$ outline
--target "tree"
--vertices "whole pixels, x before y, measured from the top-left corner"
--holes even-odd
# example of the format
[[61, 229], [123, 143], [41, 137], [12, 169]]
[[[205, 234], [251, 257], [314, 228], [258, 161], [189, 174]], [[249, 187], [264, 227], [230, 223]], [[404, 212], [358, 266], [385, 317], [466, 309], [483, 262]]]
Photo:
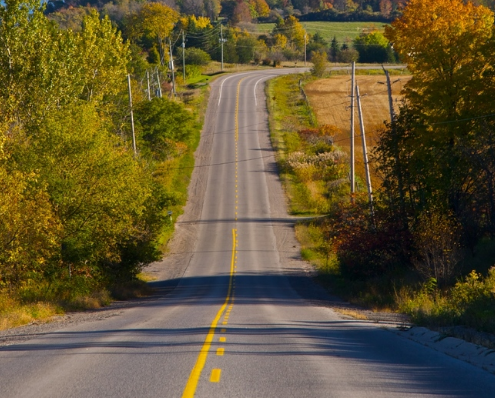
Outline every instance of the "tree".
[[140, 146], [148, 158], [161, 161], [174, 156], [177, 143], [188, 143], [193, 131], [197, 126], [193, 115], [185, 109], [183, 105], [165, 98], [153, 98], [152, 101], [145, 101], [139, 104], [136, 110], [136, 124]]
[[247, 2], [243, 1], [238, 1], [233, 11], [233, 14], [231, 20], [231, 24], [235, 25], [241, 22], [251, 22], [253, 18], [252, 15], [250, 7]]
[[255, 18], [262, 17], [266, 17], [269, 15], [270, 9], [268, 5], [265, 0], [249, 0], [249, 6], [251, 11], [251, 15], [253, 19]]
[[311, 70], [312, 75], [316, 76], [317, 77], [321, 77], [325, 74], [327, 63], [327, 55], [324, 51], [320, 51], [316, 52], [312, 51], [314, 52], [311, 52], [311, 62], [313, 63], [313, 67]]
[[184, 58], [186, 65], [207, 65], [211, 60], [210, 55], [206, 52], [198, 48], [193, 47], [189, 47], [184, 50], [180, 49], [178, 51], [178, 57], [182, 59], [182, 51], [185, 51]]
[[303, 27], [299, 22], [296, 17], [290, 16], [284, 19], [279, 18], [276, 23], [276, 25], [272, 33], [275, 36], [279, 34], [286, 37], [290, 46], [302, 50], [304, 49], [306, 32]]
[[390, 45], [388, 41], [381, 32], [374, 30], [367, 33], [363, 33], [354, 39], [353, 47], [359, 52], [359, 62], [366, 63], [380, 63], [393, 62], [393, 59], [389, 59], [391, 54], [390, 50]]
[[245, 64], [249, 63], [253, 60], [254, 56], [255, 50], [259, 45], [259, 44], [255, 37], [250, 35], [244, 35], [239, 37], [238, 38], [236, 44], [236, 51], [239, 58], [239, 62]]
[[89, 101], [102, 101], [106, 98], [117, 95], [121, 91], [125, 90], [125, 78], [127, 74], [127, 65], [130, 60], [129, 45], [124, 43], [120, 35], [114, 27], [108, 17], [100, 18], [97, 12], [93, 10], [90, 14], [83, 19], [83, 27], [81, 32], [77, 37], [76, 41], [78, 62], [82, 70], [80, 72], [84, 78], [83, 97]]
[[150, 38], [148, 39], [156, 40], [160, 55], [160, 61], [161, 65], [165, 65], [168, 60], [168, 47], [165, 39], [170, 36], [175, 24], [179, 18], [179, 14], [171, 8], [161, 3], [152, 3], [145, 3], [140, 10], [129, 17], [128, 26], [128, 34], [131, 39]]
[[[477, 96], [488, 89], [485, 82], [484, 87], [479, 81], [490, 62], [482, 49], [492, 36], [494, 19], [492, 11], [482, 6], [475, 6], [470, 2], [459, 0], [440, 0], [433, 2], [422, 0], [411, 0], [404, 10], [403, 15], [386, 28], [385, 35], [403, 61], [408, 64], [408, 68], [414, 76], [406, 88], [409, 100], [415, 103], [422, 103], [436, 122], [458, 118], [463, 112], [474, 108]], [[465, 95], [470, 92], [474, 95]]]
[[334, 62], [337, 62], [340, 51], [339, 44], [336, 38], [336, 36], [334, 36], [331, 42], [329, 57], [330, 55], [330, 60]]

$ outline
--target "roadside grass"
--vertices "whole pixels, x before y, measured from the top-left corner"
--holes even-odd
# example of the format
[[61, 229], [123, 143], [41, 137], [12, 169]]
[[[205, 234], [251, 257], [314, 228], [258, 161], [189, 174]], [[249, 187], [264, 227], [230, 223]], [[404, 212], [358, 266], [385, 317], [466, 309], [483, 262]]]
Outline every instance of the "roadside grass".
[[[361, 33], [364, 31], [372, 29], [376, 29], [380, 31], [384, 31], [384, 27], [388, 24], [373, 22], [342, 22], [320, 21], [313, 21], [309, 22], [301, 22], [306, 31], [312, 35], [318, 32], [327, 42], [330, 42], [334, 36], [341, 45], [344, 43], [349, 43]], [[260, 34], [268, 34], [272, 32], [275, 26], [275, 23], [262, 23], [253, 25], [256, 27], [256, 32]]]
[[63, 312], [61, 308], [51, 303], [41, 302], [24, 304], [20, 302], [20, 300], [11, 296], [7, 291], [0, 291], [0, 330], [3, 330], [28, 324], [36, 321], [41, 322], [45, 322], [49, 320], [54, 316], [59, 315]]
[[345, 316], [347, 316], [351, 317], [355, 319], [362, 320], [367, 320], [368, 318], [367, 316], [359, 312], [352, 310], [345, 309], [339, 308], [333, 308], [333, 310]]
[[270, 127], [272, 145], [276, 150], [279, 167], [280, 175], [284, 188], [290, 200], [290, 213], [294, 215], [317, 215], [321, 209], [310, 189], [311, 188], [286, 169], [285, 162], [288, 154], [298, 151], [302, 148], [302, 143], [297, 131], [312, 125], [312, 113], [301, 93], [299, 87], [299, 80], [309, 78], [303, 74], [292, 74], [269, 80], [266, 90], [267, 96], [267, 104], [270, 111]]

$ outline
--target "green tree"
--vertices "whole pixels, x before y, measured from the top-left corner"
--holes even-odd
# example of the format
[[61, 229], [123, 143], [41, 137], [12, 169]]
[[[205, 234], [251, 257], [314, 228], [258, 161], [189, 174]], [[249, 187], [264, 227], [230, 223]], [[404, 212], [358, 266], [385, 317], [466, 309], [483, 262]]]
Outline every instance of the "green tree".
[[375, 30], [368, 33], [363, 33], [354, 39], [353, 45], [359, 54], [359, 62], [366, 63], [380, 63], [393, 62], [391, 49], [388, 41], [381, 32]]
[[259, 47], [259, 43], [255, 37], [250, 35], [246, 35], [238, 38], [236, 42], [236, 51], [238, 55], [240, 63], [246, 64], [250, 62], [254, 59], [255, 50]]
[[138, 39], [147, 38], [156, 41], [159, 51], [161, 65], [165, 65], [168, 60], [168, 48], [167, 39], [170, 35], [174, 27], [174, 24], [178, 22], [179, 18], [179, 14], [173, 9], [161, 3], [150, 2], [143, 5], [139, 11], [130, 15], [127, 24], [129, 37], [134, 40]]
[[136, 120], [138, 135], [140, 142], [140, 147], [147, 157], [154, 159], [157, 161], [162, 161], [177, 155], [177, 143], [188, 143], [193, 131], [197, 128], [195, 119], [193, 114], [186, 110], [183, 105], [165, 98], [155, 98], [150, 101], [145, 101], [139, 104], [136, 110]]
[[311, 70], [311, 74], [317, 77], [322, 77], [325, 73], [328, 61], [327, 60], [327, 56], [326, 52], [322, 51], [317, 51], [319, 52], [311, 52], [311, 62], [313, 63], [313, 67]]
[[335, 36], [334, 36], [331, 42], [329, 57], [330, 55], [330, 60], [334, 62], [337, 62], [340, 51], [339, 43], [338, 42]]

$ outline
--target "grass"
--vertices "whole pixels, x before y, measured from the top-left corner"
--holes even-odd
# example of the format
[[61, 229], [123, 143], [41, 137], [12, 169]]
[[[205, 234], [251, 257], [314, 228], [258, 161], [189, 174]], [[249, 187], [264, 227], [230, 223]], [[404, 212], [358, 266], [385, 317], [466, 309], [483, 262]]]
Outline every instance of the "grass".
[[[311, 22], [301, 22], [301, 23], [307, 32], [313, 35], [318, 32], [328, 43], [335, 37], [340, 44], [352, 42], [352, 40], [358, 36], [362, 32], [369, 29], [376, 29], [383, 31], [386, 24], [369, 22], [339, 22], [317, 21]], [[271, 33], [275, 26], [275, 23], [263, 23], [261, 24], [256, 24], [256, 33], [263, 34]]]
[[298, 150], [301, 145], [301, 140], [296, 131], [312, 125], [313, 115], [302, 95], [299, 88], [299, 79], [308, 79], [308, 75], [294, 74], [271, 79], [267, 86], [267, 100], [270, 111], [271, 138], [273, 147], [277, 150], [277, 159], [281, 173], [281, 179], [285, 190], [290, 199], [290, 212], [294, 215], [315, 215], [319, 213], [319, 203], [315, 201], [311, 191], [311, 187], [303, 183], [293, 174], [287, 172], [284, 167], [284, 162], [288, 154]]
[[351, 317], [355, 319], [362, 320], [367, 320], [368, 318], [367, 316], [359, 312], [352, 310], [345, 309], [339, 308], [333, 308], [333, 310], [343, 315]]

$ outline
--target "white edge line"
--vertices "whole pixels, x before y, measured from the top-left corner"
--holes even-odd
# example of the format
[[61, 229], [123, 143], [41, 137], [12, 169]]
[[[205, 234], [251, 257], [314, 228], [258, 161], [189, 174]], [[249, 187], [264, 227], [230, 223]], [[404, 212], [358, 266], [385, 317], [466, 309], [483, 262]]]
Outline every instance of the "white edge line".
[[257, 106], [257, 101], [256, 90], [258, 83], [262, 80], [266, 78], [267, 77], [263, 77], [261, 78], [255, 83], [254, 90], [255, 105]]
[[[230, 79], [232, 77], [250, 74], [262, 73], [262, 71], [251, 71], [247, 72], [241, 73], [236, 73], [229, 76], [224, 79], [221, 84], [220, 89], [218, 104], [219, 106], [221, 102], [221, 101], [223, 86], [226, 80]], [[264, 79], [267, 75], [276, 76], [282, 74], [301, 73], [301, 69], [305, 69], [303, 68], [295, 68], [299, 71], [295, 72], [289, 70], [285, 71], [282, 73], [266, 73], [264, 77]], [[305, 68], [308, 69], [309, 71], [309, 68]]]

